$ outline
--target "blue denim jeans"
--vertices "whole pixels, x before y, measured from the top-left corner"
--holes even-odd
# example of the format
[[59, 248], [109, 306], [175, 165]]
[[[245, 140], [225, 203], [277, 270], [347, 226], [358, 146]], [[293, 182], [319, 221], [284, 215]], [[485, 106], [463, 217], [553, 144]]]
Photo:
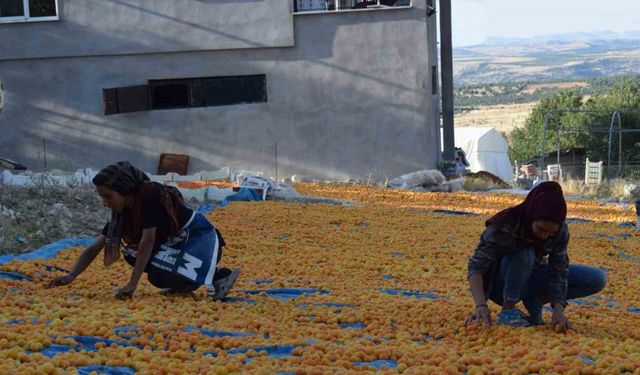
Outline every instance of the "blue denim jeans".
[[[535, 305], [537, 296], [547, 294], [549, 274], [548, 264], [543, 265], [534, 269], [535, 261], [535, 250], [531, 248], [512, 252], [503, 256], [500, 261], [499, 269], [493, 283], [490, 299], [501, 306], [504, 300], [517, 302], [522, 300], [527, 305]], [[581, 265], [569, 265], [567, 299], [579, 298], [595, 294], [602, 290], [606, 284], [606, 277], [604, 272], [598, 268]]]

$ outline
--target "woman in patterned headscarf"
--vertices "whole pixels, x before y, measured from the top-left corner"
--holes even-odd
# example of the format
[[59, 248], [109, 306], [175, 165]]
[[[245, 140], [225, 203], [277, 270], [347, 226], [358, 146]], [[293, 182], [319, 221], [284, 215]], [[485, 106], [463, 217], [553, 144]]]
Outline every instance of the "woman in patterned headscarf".
[[[492, 324], [490, 312], [486, 302], [490, 299], [503, 307], [497, 318], [498, 324], [517, 326], [539, 325], [544, 323], [542, 319], [542, 306], [549, 302], [553, 310], [551, 325], [556, 330], [565, 331], [571, 327], [563, 312], [567, 300], [597, 293], [603, 289], [606, 283], [604, 272], [597, 268], [579, 265], [570, 265], [567, 250], [569, 234], [566, 222], [567, 208], [562, 189], [558, 182], [542, 182], [532, 190], [521, 204], [501, 211], [486, 221], [486, 228], [474, 253], [468, 260], [468, 277], [474, 302], [476, 307], [474, 313], [468, 317], [466, 323]], [[528, 317], [514, 306], [521, 300], [529, 313]]]
[[201, 285], [206, 285], [214, 299], [223, 299], [234, 283], [239, 273], [239, 269], [215, 268], [220, 259], [224, 242], [220, 234], [204, 216], [186, 207], [179, 190], [173, 187], [150, 181], [147, 175], [127, 161], [121, 161], [103, 168], [92, 180], [106, 207], [111, 209], [111, 219], [95, 242], [84, 251], [69, 274], [52, 280], [47, 287], [69, 284], [90, 265], [104, 247], [104, 263], [107, 268], [119, 259], [122, 252], [126, 261], [134, 267], [129, 283], [116, 293], [117, 298], [132, 297], [143, 272], [147, 273], [149, 281], [155, 286], [166, 289], [165, 293], [181, 293], [194, 291]]

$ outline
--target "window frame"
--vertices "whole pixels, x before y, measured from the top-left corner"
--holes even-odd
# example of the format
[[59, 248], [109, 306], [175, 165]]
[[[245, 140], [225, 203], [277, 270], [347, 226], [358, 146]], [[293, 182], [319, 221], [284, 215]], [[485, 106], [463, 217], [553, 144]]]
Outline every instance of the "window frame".
[[[269, 104], [267, 73], [250, 74], [183, 78], [157, 79], [148, 80], [147, 84], [121, 87], [102, 88], [103, 110], [105, 116], [129, 113], [181, 109], [194, 109], [214, 107], [222, 107], [238, 105]], [[259, 95], [242, 101], [235, 101], [228, 103], [212, 101], [202, 103], [194, 102], [194, 83], [201, 83], [218, 79], [260, 79]], [[185, 84], [187, 89], [187, 105], [175, 105], [158, 107], [154, 97], [154, 88], [176, 84]], [[205, 90], [199, 93], [203, 99], [208, 98]]]
[[[355, 9], [351, 8], [343, 9], [337, 9], [327, 10], [329, 9], [323, 10], [297, 11], [295, 10], [296, 6], [295, 1], [297, 0], [293, 0], [294, 2], [294, 8], [293, 15], [300, 15], [323, 14], [327, 14], [356, 12], [379, 11], [384, 11], [406, 9], [413, 8], [413, 4], [415, 0], [410, 0], [408, 5], [385, 7], [367, 8]], [[336, 4], [339, 4], [339, 0], [336, 0]], [[379, 5], [380, 0], [377, 0]]]
[[9, 23], [15, 23], [36, 22], [59, 21], [59, 0], [53, 0], [55, 4], [55, 10], [56, 14], [55, 16], [39, 17], [31, 17], [30, 15], [29, 4], [30, 0], [22, 0], [23, 2], [24, 15], [20, 16], [4, 17], [0, 16], [0, 24]]

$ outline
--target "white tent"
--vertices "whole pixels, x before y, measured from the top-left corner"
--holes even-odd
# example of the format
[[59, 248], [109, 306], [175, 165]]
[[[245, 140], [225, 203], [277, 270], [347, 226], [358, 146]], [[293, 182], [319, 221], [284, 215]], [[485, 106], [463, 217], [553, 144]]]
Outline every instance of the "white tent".
[[454, 130], [455, 146], [463, 149], [470, 166], [469, 168], [472, 172], [485, 171], [489, 172], [508, 182], [513, 179], [513, 170], [508, 155], [508, 145], [505, 139], [495, 128], [489, 127], [456, 127]]

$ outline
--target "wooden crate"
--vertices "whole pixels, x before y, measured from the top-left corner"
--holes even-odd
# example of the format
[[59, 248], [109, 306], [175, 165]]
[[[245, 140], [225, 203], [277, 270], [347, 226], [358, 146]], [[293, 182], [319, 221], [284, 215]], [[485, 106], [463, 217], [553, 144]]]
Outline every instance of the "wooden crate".
[[172, 172], [176, 173], [180, 175], [186, 175], [188, 170], [189, 155], [171, 154], [161, 154], [159, 162], [157, 174], [162, 175]]

